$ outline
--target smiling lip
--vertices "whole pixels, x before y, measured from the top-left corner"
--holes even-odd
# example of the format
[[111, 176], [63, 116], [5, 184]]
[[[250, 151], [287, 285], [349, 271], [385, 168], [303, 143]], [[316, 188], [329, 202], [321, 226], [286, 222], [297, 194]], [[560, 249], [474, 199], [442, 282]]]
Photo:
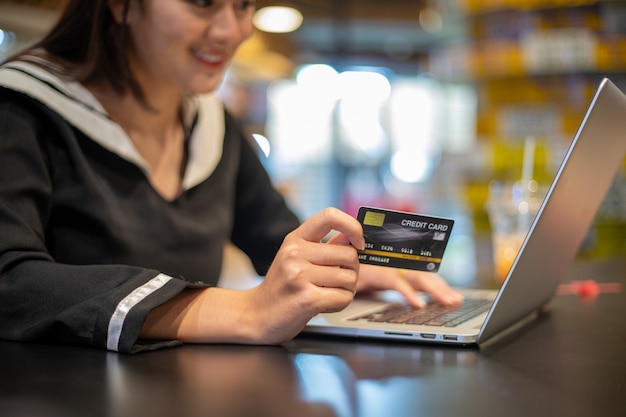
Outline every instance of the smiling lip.
[[199, 62], [204, 66], [213, 69], [217, 69], [223, 67], [227, 61], [223, 54], [213, 54], [196, 51], [195, 50], [194, 55]]

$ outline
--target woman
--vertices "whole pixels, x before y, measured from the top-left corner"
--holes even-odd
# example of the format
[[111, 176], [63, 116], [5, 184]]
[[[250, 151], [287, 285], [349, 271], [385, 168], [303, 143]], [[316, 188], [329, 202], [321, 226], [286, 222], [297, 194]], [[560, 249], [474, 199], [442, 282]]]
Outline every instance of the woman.
[[[213, 94], [238, 46], [252, 33], [253, 2], [229, 0], [97, 0], [93, 1], [71, 0], [56, 26], [42, 41], [0, 67], [0, 337], [15, 340], [48, 341], [84, 344], [121, 352], [136, 352], [184, 342], [278, 344], [295, 336], [315, 313], [341, 310], [351, 302], [355, 292], [388, 288], [400, 291], [415, 306], [423, 304], [414, 290], [426, 291], [441, 303], [459, 303], [461, 296], [437, 276], [408, 272], [400, 277], [397, 270], [358, 265], [356, 248], [364, 247], [361, 224], [346, 214], [330, 207], [300, 225], [275, 189], [237, 125]], [[224, 243], [229, 240], [246, 252], [264, 281], [252, 290], [238, 291], [215, 287], [220, 273]], [[320, 242], [332, 230], [339, 232], [327, 243]]]

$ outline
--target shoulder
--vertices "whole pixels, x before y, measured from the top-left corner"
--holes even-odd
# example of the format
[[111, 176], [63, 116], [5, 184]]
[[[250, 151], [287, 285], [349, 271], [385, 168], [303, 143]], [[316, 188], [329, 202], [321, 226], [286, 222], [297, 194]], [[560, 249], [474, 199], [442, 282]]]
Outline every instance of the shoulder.
[[58, 113], [52, 110], [42, 102], [24, 93], [0, 86], [0, 116], [3, 129], [10, 123], [24, 124], [30, 128], [35, 129], [39, 126], [48, 126], [64, 124], [63, 120]]
[[78, 83], [63, 80], [44, 68], [27, 62], [16, 61], [0, 66], [0, 99], [4, 103], [16, 104], [30, 111], [44, 112], [49, 115], [63, 119], [79, 127], [86, 119], [105, 118], [97, 102], [90, 93]]

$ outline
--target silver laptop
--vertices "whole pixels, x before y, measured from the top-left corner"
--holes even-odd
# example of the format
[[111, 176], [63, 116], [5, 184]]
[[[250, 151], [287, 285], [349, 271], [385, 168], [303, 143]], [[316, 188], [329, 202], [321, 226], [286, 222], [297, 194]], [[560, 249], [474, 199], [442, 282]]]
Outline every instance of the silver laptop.
[[[534, 314], [553, 297], [558, 285], [566, 275], [626, 154], [626, 97], [609, 79], [603, 79], [572, 142], [507, 276], [499, 290], [461, 290], [467, 299], [477, 303], [480, 313], [467, 320], [472, 312], [465, 312], [466, 316], [451, 322], [439, 319], [436, 312], [431, 315], [427, 310], [440, 307], [433, 305], [417, 313], [405, 311], [411, 307], [399, 305], [382, 296], [374, 298], [358, 298], [342, 312], [317, 315], [307, 325], [303, 333], [321, 334], [455, 344], [480, 344]], [[395, 315], [395, 309], [404, 309], [401, 321]]]

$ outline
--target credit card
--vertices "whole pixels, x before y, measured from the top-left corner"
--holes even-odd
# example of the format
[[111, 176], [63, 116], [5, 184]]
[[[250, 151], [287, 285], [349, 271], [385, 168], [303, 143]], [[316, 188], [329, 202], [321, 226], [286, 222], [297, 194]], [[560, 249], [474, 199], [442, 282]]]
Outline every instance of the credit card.
[[357, 218], [363, 227], [365, 242], [365, 249], [359, 251], [359, 263], [433, 272], [438, 271], [455, 221], [450, 219], [370, 207], [360, 207]]

